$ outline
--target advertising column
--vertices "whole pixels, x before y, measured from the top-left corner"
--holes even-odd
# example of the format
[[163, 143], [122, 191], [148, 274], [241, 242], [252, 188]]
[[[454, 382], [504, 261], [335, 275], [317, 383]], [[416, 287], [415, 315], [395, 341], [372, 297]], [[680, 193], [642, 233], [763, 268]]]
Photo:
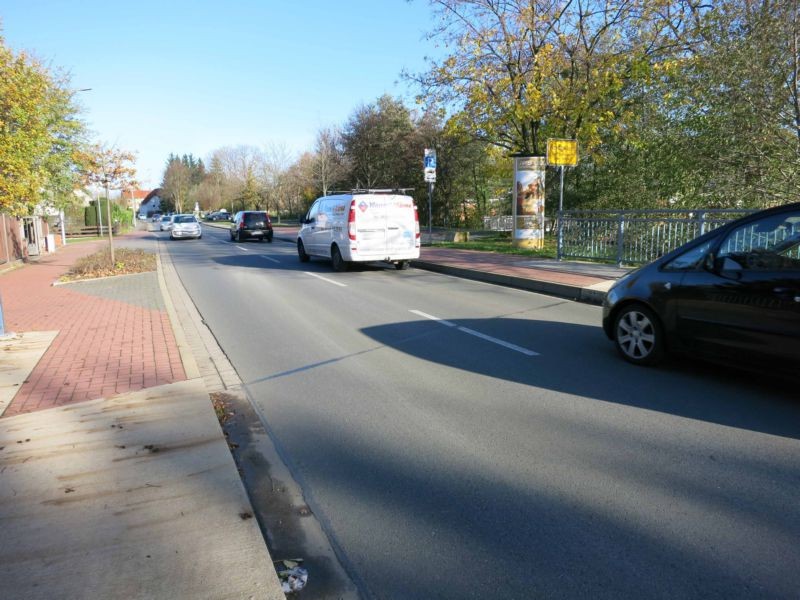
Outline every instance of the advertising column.
[[514, 156], [515, 176], [513, 206], [513, 242], [515, 246], [526, 248], [542, 248], [544, 244], [545, 184], [545, 173], [546, 161], [545, 157], [535, 156]]

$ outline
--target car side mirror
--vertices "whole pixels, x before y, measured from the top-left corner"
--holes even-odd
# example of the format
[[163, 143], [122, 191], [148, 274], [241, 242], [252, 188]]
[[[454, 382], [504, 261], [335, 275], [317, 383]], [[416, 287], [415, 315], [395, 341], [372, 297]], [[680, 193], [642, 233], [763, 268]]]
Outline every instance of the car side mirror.
[[722, 277], [733, 280], [739, 280], [742, 278], [743, 268], [741, 264], [735, 260], [727, 256], [715, 260], [715, 272]]
[[702, 265], [704, 269], [710, 272], [717, 273], [716, 257], [714, 252], [708, 253], [703, 261]]

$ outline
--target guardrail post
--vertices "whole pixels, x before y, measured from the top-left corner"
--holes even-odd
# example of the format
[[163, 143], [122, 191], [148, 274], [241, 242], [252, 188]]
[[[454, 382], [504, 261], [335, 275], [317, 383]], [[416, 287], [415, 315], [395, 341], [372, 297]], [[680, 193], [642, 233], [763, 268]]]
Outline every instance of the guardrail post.
[[705, 211], [700, 211], [698, 215], [698, 218], [700, 226], [700, 230], [699, 235], [703, 235], [706, 231], [706, 215]]
[[616, 261], [618, 267], [622, 267], [623, 261], [624, 236], [625, 230], [625, 226], [624, 213], [620, 212], [618, 219], [617, 244], [617, 252]]

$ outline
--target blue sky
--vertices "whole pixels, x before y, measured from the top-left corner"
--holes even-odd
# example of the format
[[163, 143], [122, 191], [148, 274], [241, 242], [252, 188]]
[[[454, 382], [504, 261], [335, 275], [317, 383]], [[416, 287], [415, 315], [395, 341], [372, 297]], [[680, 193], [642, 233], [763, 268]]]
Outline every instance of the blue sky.
[[144, 187], [158, 186], [168, 153], [191, 153], [205, 159], [209, 152], [221, 146], [282, 144], [295, 153], [311, 148], [316, 131], [322, 126], [343, 124], [355, 107], [388, 93], [412, 103], [415, 90], [400, 79], [401, 70], [424, 71], [425, 57], [437, 51], [423, 36], [431, 29], [433, 17], [426, 0], [308, 0], [293, 2], [231, 0], [227, 2], [148, 0], [139, 2], [7, 0], [0, 4], [2, 34], [13, 49], [30, 51], [43, 60], [70, 73], [74, 89], [92, 88], [79, 94], [85, 117], [97, 140], [137, 152], [139, 177]]

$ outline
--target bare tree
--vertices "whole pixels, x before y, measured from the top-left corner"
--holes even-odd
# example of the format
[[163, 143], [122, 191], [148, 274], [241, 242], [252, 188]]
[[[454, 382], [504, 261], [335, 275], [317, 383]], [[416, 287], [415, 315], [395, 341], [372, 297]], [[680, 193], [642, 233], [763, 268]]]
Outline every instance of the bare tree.
[[262, 192], [268, 212], [279, 213], [285, 206], [286, 174], [292, 163], [292, 155], [284, 143], [271, 143], [266, 145], [262, 155], [261, 174]]
[[341, 134], [337, 127], [323, 127], [317, 133], [315, 144], [315, 152], [312, 165], [314, 181], [322, 192], [323, 196], [327, 195], [331, 185], [341, 181], [346, 177], [347, 169], [346, 162], [341, 143]]
[[259, 177], [263, 169], [263, 153], [257, 147], [244, 145], [219, 148], [212, 153], [211, 162], [213, 167], [221, 170], [228, 189], [226, 200], [230, 202], [232, 210], [236, 210], [238, 205], [242, 210], [258, 206], [260, 200], [259, 193], [260, 186]]

